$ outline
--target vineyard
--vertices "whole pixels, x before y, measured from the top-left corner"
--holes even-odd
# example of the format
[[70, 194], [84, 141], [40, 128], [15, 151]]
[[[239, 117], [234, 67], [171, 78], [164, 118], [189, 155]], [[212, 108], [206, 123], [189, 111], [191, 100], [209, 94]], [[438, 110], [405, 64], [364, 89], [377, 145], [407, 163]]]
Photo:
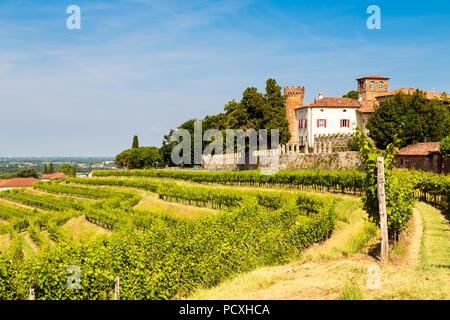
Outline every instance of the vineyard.
[[[12, 240], [10, 247], [0, 258], [0, 298], [5, 299], [27, 299], [29, 287], [34, 287], [36, 299], [111, 299], [115, 276], [121, 278], [121, 296], [125, 299], [168, 299], [182, 296], [194, 288], [200, 286], [211, 286], [234, 273], [249, 270], [260, 265], [282, 263], [302, 250], [328, 237], [333, 230], [335, 222], [334, 199], [324, 196], [305, 196], [301, 194], [262, 190], [249, 190], [244, 193], [228, 188], [221, 189], [205, 185], [184, 185], [178, 181], [164, 181], [148, 178], [142, 179], [95, 178], [91, 179], [69, 179], [65, 182], [39, 182], [34, 185], [35, 192], [23, 189], [0, 192], [0, 197], [9, 202], [0, 205], [1, 218], [8, 223], [2, 225], [1, 232], [9, 234]], [[157, 195], [161, 200], [182, 203], [193, 206], [214, 208], [218, 213], [213, 216], [206, 216], [193, 220], [176, 218], [148, 210], [133, 208], [141, 199], [139, 193], [131, 189], [144, 189]], [[69, 219], [77, 216], [85, 216], [87, 221], [114, 232], [96, 244], [71, 242], [59, 226]], [[26, 259], [20, 253], [22, 244], [20, 234], [25, 232], [29, 233], [33, 240], [45, 249]], [[66, 287], [68, 265], [77, 265], [82, 271], [81, 282], [84, 286], [79, 290], [71, 290]], [[46, 230], [51, 236], [45, 240], [41, 233]], [[9, 205], [13, 202], [19, 205]]]
[[[113, 299], [114, 279], [120, 277], [122, 299], [170, 299], [183, 298], [196, 288], [214, 286], [233, 275], [267, 265], [278, 265], [297, 257], [306, 249], [329, 238], [336, 226], [336, 198], [331, 194], [363, 195], [365, 176], [362, 172], [292, 171], [281, 171], [274, 175], [261, 175], [258, 171], [235, 172], [213, 172], [149, 170], [96, 171], [93, 178], [68, 178], [63, 182], [37, 182], [32, 189], [19, 189], [0, 192], [0, 234], [9, 237], [9, 247], [0, 249], [0, 299], [27, 299], [30, 287], [34, 289], [36, 299]], [[421, 173], [398, 171], [395, 175], [411, 182], [416, 196], [448, 210], [449, 181], [447, 177], [438, 177]], [[183, 218], [148, 208], [140, 208], [136, 206], [148, 196], [154, 196], [158, 201], [192, 207], [211, 209], [215, 213], [194, 218]], [[77, 217], [83, 217], [91, 224], [108, 231], [107, 235], [94, 242], [73, 240], [63, 227], [66, 222]], [[81, 271], [81, 289], [75, 290], [67, 288], [67, 266], [78, 266]], [[25, 246], [24, 235], [28, 235], [40, 249], [24, 257]]]

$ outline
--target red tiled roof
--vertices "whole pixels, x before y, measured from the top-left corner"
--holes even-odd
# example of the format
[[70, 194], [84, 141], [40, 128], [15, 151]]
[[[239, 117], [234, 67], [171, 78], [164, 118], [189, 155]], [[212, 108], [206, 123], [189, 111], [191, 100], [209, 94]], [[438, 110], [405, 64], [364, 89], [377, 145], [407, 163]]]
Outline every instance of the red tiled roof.
[[297, 109], [302, 108], [312, 107], [313, 108], [328, 107], [332, 107], [343, 108], [341, 107], [350, 108], [360, 108], [361, 106], [357, 100], [349, 98], [340, 98], [326, 97], [306, 105], [297, 107]]
[[367, 100], [365, 101], [359, 101], [359, 102], [361, 106], [357, 111], [361, 113], [371, 113], [375, 112], [376, 105], [376, 101], [370, 100], [372, 101]]
[[[418, 89], [412, 88], [400, 88], [395, 90], [394, 90], [387, 93], [383, 94], [377, 96], [376, 99], [393, 96], [394, 95], [398, 93], [401, 93], [409, 95], [413, 95], [416, 91]], [[425, 97], [428, 99], [442, 99], [442, 93], [438, 93], [434, 92], [420, 90], [425, 93]]]
[[48, 174], [44, 174], [42, 175], [42, 179], [50, 179], [48, 180], [55, 179], [64, 179], [68, 176], [67, 175], [63, 173], [57, 172], [58, 173]]
[[403, 148], [398, 151], [397, 155], [403, 155], [407, 156], [409, 155], [413, 156], [422, 155], [427, 155], [433, 152], [439, 152], [439, 150], [440, 142], [423, 142], [425, 143], [420, 143], [409, 145]]
[[25, 187], [32, 187], [34, 182], [38, 182], [40, 180], [33, 178], [14, 178], [12, 179], [1, 179], [0, 182], [0, 188], [6, 188]]
[[388, 80], [391, 78], [387, 77], [374, 75], [369, 75], [371, 76], [367, 76], [359, 78], [356, 80], [369, 79], [377, 79]]

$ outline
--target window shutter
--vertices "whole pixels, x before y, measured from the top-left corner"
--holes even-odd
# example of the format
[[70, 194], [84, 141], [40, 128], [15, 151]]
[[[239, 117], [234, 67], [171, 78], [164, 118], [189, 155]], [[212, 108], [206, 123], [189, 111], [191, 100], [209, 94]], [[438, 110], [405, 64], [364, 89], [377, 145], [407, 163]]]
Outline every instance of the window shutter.
[[340, 122], [340, 126], [342, 129], [343, 125], [343, 120], [341, 118]]
[[299, 122], [298, 127], [301, 128], [301, 120], [299, 120]]
[[350, 119], [347, 119], [347, 126], [349, 129], [350, 125]]
[[324, 126], [326, 129], [327, 125], [327, 120], [325, 118], [324, 122]]
[[307, 119], [305, 119], [305, 128], [307, 128]]
[[320, 125], [320, 121], [321, 120], [317, 119], [317, 127], [321, 126]]

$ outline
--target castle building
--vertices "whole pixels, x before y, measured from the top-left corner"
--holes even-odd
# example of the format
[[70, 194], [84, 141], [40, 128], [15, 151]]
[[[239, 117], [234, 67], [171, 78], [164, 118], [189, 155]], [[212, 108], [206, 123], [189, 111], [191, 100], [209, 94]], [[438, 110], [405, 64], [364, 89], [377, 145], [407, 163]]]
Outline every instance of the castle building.
[[[365, 132], [368, 118], [375, 110], [380, 101], [393, 96], [398, 93], [410, 95], [414, 94], [417, 89], [411, 88], [400, 88], [389, 92], [388, 88], [390, 77], [372, 75], [357, 79], [358, 99], [331, 97], [324, 97], [323, 93], [319, 93], [318, 99], [311, 103], [303, 105], [304, 92], [304, 87], [285, 87], [284, 91], [286, 99], [286, 117], [288, 121], [291, 134], [291, 138], [288, 145], [298, 145], [299, 147], [314, 146], [315, 141], [315, 137], [321, 137], [338, 134], [351, 135], [357, 126]], [[443, 99], [443, 93], [439, 93], [427, 91], [422, 91], [427, 99]]]
[[388, 77], [376, 76], [368, 76], [357, 79], [358, 87], [358, 100], [349, 98], [331, 97], [324, 97], [323, 93], [320, 93], [318, 99], [311, 103], [303, 105], [304, 91], [304, 87], [285, 87], [284, 92], [286, 99], [286, 117], [288, 121], [291, 134], [289, 145], [310, 146], [314, 145], [316, 135], [344, 134], [351, 134], [358, 125], [362, 130], [366, 130], [366, 125], [369, 115], [375, 111], [378, 96], [388, 96]]

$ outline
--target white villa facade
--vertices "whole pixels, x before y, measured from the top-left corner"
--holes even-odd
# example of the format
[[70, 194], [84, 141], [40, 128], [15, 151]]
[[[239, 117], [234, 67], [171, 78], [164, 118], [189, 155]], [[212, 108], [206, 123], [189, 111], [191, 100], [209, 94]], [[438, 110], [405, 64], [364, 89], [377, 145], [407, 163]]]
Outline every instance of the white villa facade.
[[303, 103], [304, 91], [304, 87], [285, 87], [286, 105], [286, 116], [288, 120], [291, 133], [291, 139], [287, 145], [297, 145], [300, 147], [313, 146], [317, 135], [324, 136], [328, 135], [343, 134], [345, 135], [352, 134], [357, 126], [366, 131], [366, 123], [369, 115], [374, 112], [376, 105], [378, 96], [386, 95], [388, 92], [388, 77], [378, 76], [369, 76], [357, 79], [358, 87], [358, 99], [331, 97], [324, 97], [323, 93], [319, 93], [319, 98], [313, 102], [305, 105]]
[[297, 140], [298, 144], [302, 146], [306, 145], [310, 146], [314, 146], [314, 139], [315, 135], [323, 135], [340, 133], [341, 134], [351, 134], [357, 126], [357, 111], [360, 106], [355, 99], [344, 98], [324, 98], [322, 97], [314, 103], [300, 107], [296, 109], [296, 117], [298, 121]]

